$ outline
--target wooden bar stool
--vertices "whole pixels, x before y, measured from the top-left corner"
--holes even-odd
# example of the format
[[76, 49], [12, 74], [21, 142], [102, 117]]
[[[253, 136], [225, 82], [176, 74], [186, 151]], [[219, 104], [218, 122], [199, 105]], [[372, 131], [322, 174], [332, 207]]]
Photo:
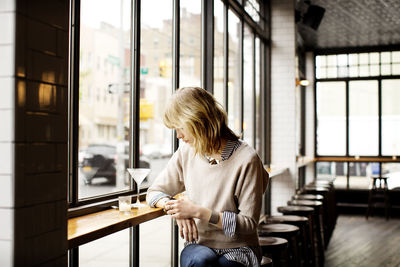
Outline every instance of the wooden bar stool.
[[310, 256], [312, 259], [313, 264], [314, 262], [314, 266], [323, 266], [321, 265], [320, 264], [321, 260], [319, 259], [321, 258], [318, 245], [316, 241], [315, 234], [315, 225], [314, 227], [315, 221], [315, 214], [314, 216], [315, 211], [314, 208], [310, 207], [302, 206], [282, 206], [277, 208], [278, 212], [280, 212], [285, 215], [292, 215], [303, 216], [308, 218], [308, 227], [307, 232], [308, 236], [308, 240], [310, 240], [310, 250], [311, 254]]
[[326, 219], [325, 223], [327, 226], [329, 239], [332, 234], [336, 224], [338, 213], [337, 214], [336, 201], [336, 194], [335, 190], [333, 186], [330, 188], [323, 187], [316, 185], [307, 185], [303, 190], [303, 195], [304, 193], [309, 194], [318, 194], [323, 195], [325, 201], [329, 211], [326, 215]]
[[372, 178], [372, 182], [370, 192], [369, 190], [368, 206], [366, 216], [367, 220], [369, 216], [373, 216], [373, 210], [375, 206], [383, 205], [385, 209], [385, 216], [387, 221], [389, 219], [390, 211], [390, 205], [389, 192], [388, 188], [387, 179], [388, 177], [377, 176], [373, 176]]
[[311, 184], [309, 185], [321, 186], [330, 188], [334, 186], [332, 181], [322, 180], [316, 180], [314, 181], [308, 184]]
[[315, 232], [314, 238], [316, 238], [316, 241], [318, 246], [318, 250], [320, 258], [320, 266], [322, 266], [324, 261], [324, 251], [325, 247], [324, 242], [323, 219], [323, 217], [322, 202], [318, 201], [304, 200], [294, 200], [290, 201], [287, 201], [288, 205], [299, 206], [304, 206], [313, 208], [315, 212], [314, 213], [314, 219], [315, 217], [314, 224], [314, 234]]
[[303, 194], [316, 194], [323, 195], [325, 203], [328, 208], [325, 211], [324, 222], [326, 226], [327, 232], [327, 240], [326, 245], [328, 245], [331, 236], [335, 227], [337, 219], [336, 198], [336, 194], [334, 189], [328, 189], [323, 187], [310, 185], [308, 185], [303, 188]]
[[262, 258], [261, 265], [259, 266], [264, 267], [271, 267], [273, 266], [273, 262], [272, 259], [264, 256]]
[[298, 199], [300, 200], [292, 200], [287, 202], [288, 205], [299, 206], [306, 206], [314, 208], [316, 212], [317, 217], [316, 218], [316, 224], [317, 230], [320, 234], [321, 238], [320, 242], [323, 244], [323, 248], [325, 248], [325, 226], [324, 221], [327, 221], [324, 217], [323, 202], [319, 201], [311, 200], [304, 200]]
[[293, 201], [294, 200], [296, 199], [307, 200], [311, 200], [322, 201], [323, 203], [324, 197], [322, 195], [314, 194], [299, 194], [292, 196]]
[[327, 218], [325, 217], [328, 216], [328, 206], [327, 202], [322, 195], [314, 194], [299, 194], [297, 195], [292, 196], [292, 200], [305, 200], [318, 201], [322, 202], [323, 206], [322, 208], [323, 212], [323, 221], [326, 222], [326, 223], [323, 224], [324, 238], [325, 246], [327, 246], [327, 243], [330, 238], [330, 230], [327, 224]]
[[314, 258], [307, 254], [309, 250], [312, 249], [311, 242], [309, 239], [308, 231], [308, 227], [309, 222], [307, 217], [294, 215], [280, 215], [276, 216], [263, 216], [260, 221], [260, 224], [288, 224], [293, 225], [299, 227], [300, 231], [300, 238], [297, 239], [297, 244], [299, 253], [298, 253], [300, 261], [300, 266], [314, 266], [313, 259]]
[[288, 241], [285, 239], [277, 237], [270, 237], [260, 236], [259, 239], [259, 243], [262, 250], [262, 255], [272, 259], [272, 263], [277, 267], [281, 266], [282, 267], [292, 267], [289, 265], [288, 246]]
[[300, 265], [299, 251], [297, 246], [298, 242], [299, 235], [300, 229], [296, 226], [288, 224], [260, 224], [258, 227], [258, 236], [267, 236], [285, 238], [288, 242], [288, 250], [290, 266], [295, 266], [299, 267]]

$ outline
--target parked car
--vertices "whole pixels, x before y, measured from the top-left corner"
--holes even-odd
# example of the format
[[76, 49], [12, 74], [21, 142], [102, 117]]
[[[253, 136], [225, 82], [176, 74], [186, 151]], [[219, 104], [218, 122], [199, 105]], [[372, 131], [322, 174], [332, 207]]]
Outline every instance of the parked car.
[[142, 148], [142, 154], [148, 158], [152, 159], [156, 159], [165, 158], [171, 157], [172, 153], [172, 149], [171, 145], [167, 143], [168, 144], [144, 144]]
[[[91, 184], [93, 179], [98, 178], [106, 178], [108, 183], [112, 184], [116, 184], [116, 179], [118, 156], [117, 149], [115, 145], [102, 144], [92, 144], [87, 147], [80, 168], [85, 184]], [[124, 159], [124, 169], [128, 168], [129, 164], [129, 145], [125, 143], [124, 148], [124, 153], [122, 154]], [[150, 168], [149, 162], [142, 157], [139, 163], [139, 167], [144, 168]], [[125, 183], [129, 183], [126, 173], [124, 179]]]

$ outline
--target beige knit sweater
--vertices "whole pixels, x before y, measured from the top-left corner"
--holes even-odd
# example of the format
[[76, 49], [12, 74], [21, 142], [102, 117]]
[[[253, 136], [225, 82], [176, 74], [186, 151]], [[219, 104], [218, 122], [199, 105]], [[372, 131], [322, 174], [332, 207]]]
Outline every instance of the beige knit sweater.
[[215, 165], [211, 165], [203, 155], [195, 155], [193, 148], [186, 144], [180, 146], [168, 163], [166, 168], [162, 171], [148, 190], [147, 197], [148, 202], [154, 197], [162, 192], [172, 196], [185, 191], [187, 197], [195, 203], [218, 212], [229, 211], [237, 213], [236, 231], [233, 237], [226, 236], [222, 230], [207, 222], [195, 219], [199, 232], [198, 244], [202, 244], [212, 248], [233, 248], [258, 245], [257, 227], [262, 203], [262, 196], [265, 191], [268, 181], [268, 174], [265, 170], [260, 159], [252, 147], [243, 142], [230, 158]]

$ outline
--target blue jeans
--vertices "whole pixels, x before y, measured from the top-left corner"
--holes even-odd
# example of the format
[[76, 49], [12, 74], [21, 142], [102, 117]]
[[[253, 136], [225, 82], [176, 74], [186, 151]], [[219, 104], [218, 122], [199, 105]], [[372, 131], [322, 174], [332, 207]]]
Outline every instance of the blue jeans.
[[196, 244], [192, 244], [185, 247], [182, 252], [180, 260], [181, 262], [181, 267], [244, 267], [244, 265], [240, 263], [232, 261], [227, 260], [224, 256], [220, 256], [216, 254], [213, 250], [205, 246]]

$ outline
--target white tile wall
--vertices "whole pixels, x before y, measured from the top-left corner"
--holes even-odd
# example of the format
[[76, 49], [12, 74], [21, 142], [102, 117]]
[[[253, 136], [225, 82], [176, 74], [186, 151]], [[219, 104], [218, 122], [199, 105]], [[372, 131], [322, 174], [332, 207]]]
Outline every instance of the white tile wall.
[[0, 12], [6, 12], [15, 11], [15, 2], [17, 1], [13, 0], [1, 0], [0, 3]]
[[12, 176], [10, 175], [0, 175], [0, 191], [1, 189], [0, 198], [0, 208], [10, 208], [14, 206], [14, 190], [12, 180]]
[[14, 130], [14, 122], [13, 124], [14, 118], [14, 110], [12, 109], [0, 109], [0, 119], [2, 131], [1, 129], [0, 134], [0, 142], [10, 142], [14, 140], [13, 136]]
[[10, 77], [1, 77], [0, 80], [0, 109], [9, 109], [14, 108], [14, 78]]
[[1, 31], [0, 38], [0, 44], [9, 44], [14, 43], [15, 22], [15, 13], [11, 12], [6, 12], [8, 13], [0, 13], [0, 33]]
[[309, 52], [306, 55], [306, 77], [310, 82], [310, 86], [306, 87], [306, 116], [305, 120], [306, 124], [306, 155], [310, 157], [314, 157], [314, 118], [314, 69], [314, 57], [313, 53]]
[[287, 201], [290, 200], [290, 199], [293, 194], [294, 180], [293, 182], [292, 176], [289, 172], [285, 172], [285, 173], [273, 178], [271, 183], [271, 214], [274, 215], [280, 214], [276, 211], [279, 206], [287, 206]]
[[14, 216], [14, 209], [4, 208], [0, 208], [0, 219], [1, 217], [0, 224], [0, 240], [12, 240], [13, 238], [14, 230], [13, 232], [14, 226], [13, 220]]
[[13, 265], [12, 259], [13, 251], [13, 242], [8, 240], [0, 240], [0, 266], [5, 267], [12, 267]]
[[0, 174], [10, 174], [12, 173], [13, 159], [13, 150], [12, 152], [13, 144], [10, 142], [6, 142], [4, 143], [0, 143]]
[[277, 167], [285, 167], [290, 169], [286, 172], [272, 179], [271, 186], [271, 214], [277, 214], [276, 208], [279, 206], [287, 206], [286, 202], [291, 198], [295, 191], [295, 183], [297, 174], [296, 161], [296, 119], [295, 86], [296, 71], [295, 68], [295, 41], [294, 6], [294, 1], [290, 0], [272, 0], [271, 6], [271, 82], [271, 163]]
[[0, 60], [1, 58], [0, 65], [0, 76], [13, 76], [14, 74], [14, 46], [12, 45], [0, 45]]
[[[314, 129], [314, 74], [315, 70], [314, 65], [314, 57], [313, 53], [309, 52], [306, 55], [306, 77], [310, 82], [310, 86], [306, 87], [306, 109], [305, 113], [306, 135], [305, 133], [306, 139], [306, 144], [305, 151], [307, 157], [313, 158], [315, 157], [314, 148], [315, 146]], [[315, 173], [315, 169], [313, 164], [307, 166], [306, 171], [306, 184], [314, 180]]]
[[14, 68], [14, 62], [15, 8], [15, 0], [1, 0], [0, 3], [0, 93], [0, 163], [0, 266], [5, 267], [9, 267], [13, 266], [13, 257], [14, 217], [14, 201], [13, 174], [12, 176], [14, 157], [13, 148], [14, 122], [14, 78], [15, 73]]

